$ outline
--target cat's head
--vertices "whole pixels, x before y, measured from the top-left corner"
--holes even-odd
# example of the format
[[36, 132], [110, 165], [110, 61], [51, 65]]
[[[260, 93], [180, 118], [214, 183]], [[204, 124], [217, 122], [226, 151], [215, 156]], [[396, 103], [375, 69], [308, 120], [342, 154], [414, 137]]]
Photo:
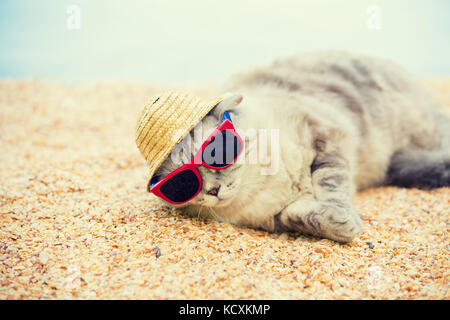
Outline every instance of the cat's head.
[[[229, 113], [232, 119], [234, 125], [238, 128], [239, 118], [240, 112], [238, 106], [243, 99], [241, 95], [233, 95], [216, 105], [189, 134], [186, 138], [175, 147], [173, 151], [165, 160], [155, 173], [155, 176], [160, 178], [164, 177], [173, 171], [190, 161], [199, 149], [204, 141], [223, 120], [223, 115], [226, 110]], [[241, 186], [242, 180], [242, 172], [244, 164], [240, 163], [234, 163], [227, 168], [220, 170], [214, 170], [201, 166], [197, 168], [202, 179], [202, 188], [195, 198], [184, 204], [176, 206], [161, 199], [165, 203], [171, 206], [180, 207], [191, 205], [196, 205], [206, 207], [224, 207], [230, 204], [237, 195]]]

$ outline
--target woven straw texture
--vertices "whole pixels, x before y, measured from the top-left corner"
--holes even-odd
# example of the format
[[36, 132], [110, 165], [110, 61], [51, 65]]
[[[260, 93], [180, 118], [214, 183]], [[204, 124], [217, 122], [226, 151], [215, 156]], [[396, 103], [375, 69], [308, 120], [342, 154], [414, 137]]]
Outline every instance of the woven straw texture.
[[154, 173], [174, 148], [206, 115], [217, 104], [227, 98], [231, 94], [226, 94], [217, 98], [207, 100], [203, 100], [186, 92], [172, 91], [171, 91], [152, 97], [149, 104], [145, 106], [138, 120], [136, 131], [136, 144], [141, 153], [144, 157], [149, 165], [149, 178], [151, 179]]

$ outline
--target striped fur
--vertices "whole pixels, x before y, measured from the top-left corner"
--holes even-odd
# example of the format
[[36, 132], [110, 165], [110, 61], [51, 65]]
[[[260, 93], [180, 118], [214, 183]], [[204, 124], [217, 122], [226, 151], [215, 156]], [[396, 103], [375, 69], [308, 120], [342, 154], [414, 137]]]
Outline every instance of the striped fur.
[[[275, 175], [260, 175], [261, 165], [239, 164], [218, 172], [200, 168], [205, 185], [199, 196], [183, 208], [193, 215], [204, 215], [239, 225], [260, 228], [270, 231], [298, 231], [343, 242], [351, 241], [361, 229], [361, 219], [352, 207], [352, 199], [357, 190], [386, 183], [407, 187], [431, 188], [450, 185], [450, 142], [443, 132], [449, 132], [449, 120], [440, 114], [427, 92], [407, 73], [388, 61], [338, 52], [301, 55], [277, 61], [270, 66], [238, 74], [225, 83], [221, 91], [233, 91], [244, 100], [237, 106], [234, 121], [237, 128], [275, 128], [280, 130], [279, 169]], [[228, 107], [222, 104], [202, 121], [205, 129], [217, 126], [220, 111]], [[162, 174], [175, 168], [168, 159], [158, 171]], [[217, 197], [206, 194], [209, 187], [222, 185]], [[225, 195], [225, 202], [216, 199]]]

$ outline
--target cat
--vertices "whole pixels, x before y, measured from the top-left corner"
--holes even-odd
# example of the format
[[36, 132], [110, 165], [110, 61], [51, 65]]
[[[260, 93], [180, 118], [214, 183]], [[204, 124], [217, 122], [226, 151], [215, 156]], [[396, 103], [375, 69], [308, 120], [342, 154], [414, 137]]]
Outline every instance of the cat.
[[[276, 61], [269, 66], [236, 74], [227, 80], [219, 92], [233, 92], [233, 96], [217, 104], [201, 122], [203, 130], [210, 131], [219, 124], [225, 111], [229, 111], [236, 129], [278, 129], [279, 135], [276, 147], [269, 139], [269, 148], [278, 149], [278, 168], [274, 174], [260, 174], [264, 164], [235, 163], [226, 169], [217, 171], [199, 167], [203, 182], [202, 190], [192, 201], [178, 207], [190, 214], [205, 216], [237, 225], [266, 230], [270, 232], [296, 232], [348, 243], [362, 230], [361, 218], [352, 205], [352, 200], [357, 190], [385, 184], [426, 189], [450, 186], [450, 122], [423, 87], [401, 68], [388, 61], [381, 59], [334, 51], [319, 53], [303, 54]], [[182, 165], [168, 157], [155, 174], [162, 177]], [[192, 148], [192, 157], [198, 149]], [[246, 149], [246, 156], [252, 150]]]

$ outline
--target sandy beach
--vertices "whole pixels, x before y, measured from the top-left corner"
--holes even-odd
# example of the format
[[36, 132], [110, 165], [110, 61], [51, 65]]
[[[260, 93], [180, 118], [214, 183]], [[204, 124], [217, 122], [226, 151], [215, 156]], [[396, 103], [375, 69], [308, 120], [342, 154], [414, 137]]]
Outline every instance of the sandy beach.
[[[349, 245], [293, 234], [272, 234], [213, 221], [186, 217], [179, 212], [159, 205], [153, 196], [146, 192], [147, 166], [134, 143], [134, 127], [139, 113], [149, 97], [160, 88], [148, 85], [120, 83], [104, 83], [85, 85], [67, 85], [40, 81], [0, 80], [0, 299], [450, 299], [449, 247], [450, 188], [423, 191], [390, 187], [373, 188], [359, 193], [354, 202], [356, 209], [363, 214], [364, 231]], [[446, 110], [450, 112], [450, 79], [431, 79], [424, 81]], [[213, 92], [213, 87], [191, 86], [192, 92], [206, 96]]]

